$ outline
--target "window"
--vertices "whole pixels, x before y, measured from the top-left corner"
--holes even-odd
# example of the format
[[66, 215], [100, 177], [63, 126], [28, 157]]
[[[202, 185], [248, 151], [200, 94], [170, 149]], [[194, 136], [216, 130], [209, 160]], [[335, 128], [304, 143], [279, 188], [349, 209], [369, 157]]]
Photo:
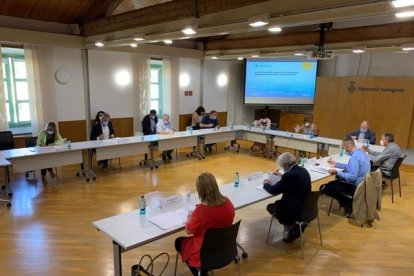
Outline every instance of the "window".
[[28, 85], [26, 67], [23, 49], [3, 48], [2, 51], [2, 58], [4, 89], [6, 103], [7, 117], [9, 128], [26, 127], [31, 125], [30, 110]]
[[156, 113], [160, 115], [162, 114], [162, 61], [158, 60], [151, 60], [150, 82], [150, 109], [154, 109], [158, 112]]

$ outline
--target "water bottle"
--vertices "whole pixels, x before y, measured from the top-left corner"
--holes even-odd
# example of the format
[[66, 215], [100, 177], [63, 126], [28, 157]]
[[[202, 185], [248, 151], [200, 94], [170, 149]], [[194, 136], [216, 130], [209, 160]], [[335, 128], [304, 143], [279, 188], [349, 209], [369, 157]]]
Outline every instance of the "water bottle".
[[67, 142], [67, 149], [70, 150], [72, 149], [71, 145], [71, 141], [69, 139]]
[[340, 150], [339, 157], [343, 157], [344, 153], [344, 149], [342, 147]]
[[234, 187], [239, 187], [239, 174], [237, 171], [235, 176], [234, 183]]
[[233, 130], [234, 129], [234, 125], [233, 121], [230, 125], [230, 129]]
[[143, 194], [140, 199], [140, 214], [142, 215], [146, 214], [146, 204], [145, 199]]

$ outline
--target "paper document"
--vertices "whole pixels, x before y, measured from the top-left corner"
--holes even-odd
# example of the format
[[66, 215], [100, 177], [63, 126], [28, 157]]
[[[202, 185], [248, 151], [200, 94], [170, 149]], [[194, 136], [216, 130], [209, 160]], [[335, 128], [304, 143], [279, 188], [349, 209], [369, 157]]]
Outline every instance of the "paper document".
[[311, 167], [310, 170], [316, 172], [321, 173], [327, 175], [331, 174], [329, 172], [330, 169], [333, 169], [339, 172], [344, 170], [336, 168], [322, 165], [318, 165], [318, 166], [315, 165]]
[[264, 184], [259, 184], [261, 185], [256, 186], [256, 189], [265, 191], [267, 190], [264, 190], [263, 185]]
[[183, 207], [176, 210], [171, 211], [167, 212], [151, 217], [148, 219], [149, 221], [163, 230], [167, 230], [184, 225], [187, 219], [189, 213], [188, 209]]

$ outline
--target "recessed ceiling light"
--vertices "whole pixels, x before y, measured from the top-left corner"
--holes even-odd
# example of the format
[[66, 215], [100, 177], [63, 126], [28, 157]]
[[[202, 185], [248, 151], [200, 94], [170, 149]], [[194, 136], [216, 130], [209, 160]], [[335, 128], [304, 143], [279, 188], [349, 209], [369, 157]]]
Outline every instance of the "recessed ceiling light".
[[96, 41], [95, 44], [96, 47], [103, 47], [104, 45], [105, 44], [101, 41]]
[[252, 54], [251, 57], [254, 58], [258, 58], [260, 56], [257, 54]]
[[163, 41], [165, 44], [172, 44], [173, 42], [174, 41], [168, 39]]
[[272, 27], [267, 29], [269, 30], [267, 31], [276, 33], [278, 32], [281, 32], [282, 30], [282, 28], [278, 27]]
[[269, 13], [265, 13], [267, 14], [258, 15], [253, 17], [248, 20], [250, 26], [253, 27], [259, 27], [267, 25], [269, 23], [270, 15]]
[[135, 48], [137, 48], [138, 44], [136, 43], [130, 43], [130, 47]]
[[181, 30], [184, 34], [189, 35], [193, 35], [197, 33], [197, 29], [198, 29], [197, 25], [193, 25], [195, 26], [188, 26]]
[[304, 51], [295, 51], [294, 54], [296, 56], [305, 56], [306, 55]]
[[405, 51], [413, 51], [414, 49], [414, 44], [404, 44], [402, 45], [401, 46], [402, 50]]
[[239, 60], [243, 60], [245, 58], [241, 57], [236, 58]]
[[216, 60], [219, 58], [216, 56], [212, 56], [211, 59]]
[[410, 6], [414, 5], [414, 0], [395, 0], [391, 1], [392, 6], [396, 8], [398, 8]]
[[356, 47], [352, 48], [352, 52], [358, 54], [366, 52], [366, 47], [364, 46], [362, 47]]
[[134, 36], [133, 39], [133, 40], [138, 41], [144, 41], [145, 39], [143, 34], [138, 34]]
[[414, 11], [407, 11], [403, 12], [395, 13], [395, 16], [398, 18], [404, 18], [413, 17], [414, 15]]

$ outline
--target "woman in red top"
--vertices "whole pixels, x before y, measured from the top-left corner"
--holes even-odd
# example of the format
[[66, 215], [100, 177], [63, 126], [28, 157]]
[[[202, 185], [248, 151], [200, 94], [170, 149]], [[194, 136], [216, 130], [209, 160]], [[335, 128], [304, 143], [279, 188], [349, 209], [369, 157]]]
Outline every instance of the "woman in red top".
[[[215, 177], [209, 173], [203, 173], [197, 177], [196, 184], [198, 194], [201, 202], [189, 216], [185, 228], [190, 237], [180, 237], [176, 239], [175, 244], [176, 250], [181, 254], [183, 263], [185, 261], [194, 275], [198, 275], [198, 269], [201, 265], [200, 258], [200, 251], [204, 236], [206, 230], [212, 228], [220, 228], [232, 225], [235, 214], [234, 207], [230, 200], [222, 195], [219, 190]], [[201, 271], [201, 275], [207, 275], [207, 271]]]

